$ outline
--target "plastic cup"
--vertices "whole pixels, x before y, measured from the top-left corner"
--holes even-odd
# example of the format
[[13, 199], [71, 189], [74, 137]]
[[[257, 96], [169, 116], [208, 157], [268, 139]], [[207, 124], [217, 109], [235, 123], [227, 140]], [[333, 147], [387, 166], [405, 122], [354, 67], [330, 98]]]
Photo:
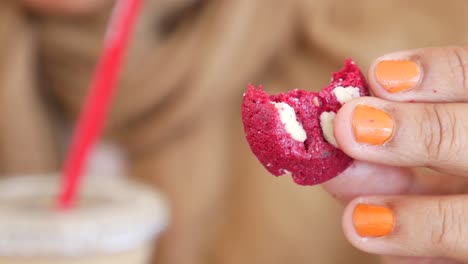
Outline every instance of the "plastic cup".
[[86, 177], [77, 207], [68, 211], [58, 211], [55, 206], [59, 183], [59, 178], [55, 176], [20, 176], [11, 178], [0, 180], [0, 264], [108, 264], [144, 264], [149, 262], [154, 253], [155, 245], [160, 233], [164, 230], [168, 222], [168, 212], [165, 201], [159, 193], [145, 186], [129, 180], [104, 179]]

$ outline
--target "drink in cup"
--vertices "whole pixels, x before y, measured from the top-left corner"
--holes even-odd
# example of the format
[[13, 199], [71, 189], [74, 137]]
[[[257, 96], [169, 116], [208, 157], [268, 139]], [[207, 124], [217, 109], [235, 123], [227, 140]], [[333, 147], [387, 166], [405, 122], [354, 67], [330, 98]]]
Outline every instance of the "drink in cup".
[[129, 180], [115, 179], [104, 179], [85, 177], [80, 196], [75, 207], [66, 211], [57, 210], [56, 200], [59, 190], [59, 177], [49, 176], [20, 176], [0, 180], [0, 264], [149, 264], [159, 235], [167, 225], [168, 219], [168, 212], [163, 198], [155, 191], [148, 187]]

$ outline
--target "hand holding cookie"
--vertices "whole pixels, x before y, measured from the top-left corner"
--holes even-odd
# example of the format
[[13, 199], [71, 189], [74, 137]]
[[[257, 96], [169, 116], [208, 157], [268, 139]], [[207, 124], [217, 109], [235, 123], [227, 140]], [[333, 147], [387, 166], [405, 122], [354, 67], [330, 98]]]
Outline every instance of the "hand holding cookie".
[[[435, 263], [445, 263], [450, 260], [468, 262], [468, 194], [468, 120], [468, 49], [460, 47], [447, 47], [403, 51], [386, 55], [378, 59], [371, 67], [369, 73], [369, 87], [376, 97], [357, 98], [344, 105], [337, 114], [335, 121], [335, 137], [340, 148], [348, 155], [358, 160], [341, 175], [324, 184], [325, 188], [342, 201], [348, 204], [343, 217], [343, 225], [347, 238], [359, 249], [376, 254], [400, 257], [389, 259], [389, 263], [427, 263], [429, 257]], [[434, 170], [420, 170], [416, 167], [426, 167]]]

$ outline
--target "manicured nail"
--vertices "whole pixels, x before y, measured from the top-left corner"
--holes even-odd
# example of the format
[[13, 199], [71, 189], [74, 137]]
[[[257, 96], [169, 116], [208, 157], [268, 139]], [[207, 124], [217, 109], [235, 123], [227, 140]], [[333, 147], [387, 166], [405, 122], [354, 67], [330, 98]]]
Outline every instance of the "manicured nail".
[[407, 60], [400, 60], [396, 61], [382, 61], [377, 65], [376, 70], [376, 76], [378, 81], [388, 92], [392, 93], [396, 93], [402, 91], [408, 90], [416, 86], [420, 78], [420, 68], [415, 62]]
[[381, 145], [388, 141], [392, 135], [394, 127], [393, 121], [391, 117], [385, 112], [381, 110], [371, 107], [363, 105], [357, 105], [354, 111], [352, 124], [355, 138], [357, 142], [362, 143], [366, 143], [374, 145]]
[[380, 237], [389, 235], [393, 231], [395, 220], [393, 212], [390, 208], [376, 205], [358, 204], [355, 208], [352, 218], [355, 229], [358, 235], [362, 237]]

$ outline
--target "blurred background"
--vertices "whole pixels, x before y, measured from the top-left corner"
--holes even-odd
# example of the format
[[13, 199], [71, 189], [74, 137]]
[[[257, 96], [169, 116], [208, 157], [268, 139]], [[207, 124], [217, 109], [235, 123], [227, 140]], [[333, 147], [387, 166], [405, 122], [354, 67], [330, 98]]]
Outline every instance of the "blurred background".
[[[391, 51], [421, 47], [467, 43], [468, 33], [464, 23], [468, 2], [461, 0], [374, 1], [367, 0], [146, 0], [143, 15], [139, 20], [107, 128], [104, 142], [96, 152], [89, 169], [96, 174], [129, 175], [161, 190], [168, 197], [172, 212], [172, 222], [156, 248], [155, 263], [274, 263], [376, 263], [376, 258], [356, 251], [344, 240], [340, 224], [342, 207], [319, 187], [296, 186], [288, 176], [277, 178], [270, 176], [251, 153], [244, 138], [240, 115], [242, 95], [248, 83], [263, 84], [270, 93], [295, 88], [318, 90], [327, 84], [333, 71], [339, 70], [346, 58], [353, 58], [364, 71], [376, 57]], [[105, 28], [112, 6], [112, 0], [61, 1], [53, 0], [1, 0], [0, 9], [0, 174], [5, 175], [23, 173], [41, 173], [59, 170], [72, 126], [79, 110], [101, 46]]]

